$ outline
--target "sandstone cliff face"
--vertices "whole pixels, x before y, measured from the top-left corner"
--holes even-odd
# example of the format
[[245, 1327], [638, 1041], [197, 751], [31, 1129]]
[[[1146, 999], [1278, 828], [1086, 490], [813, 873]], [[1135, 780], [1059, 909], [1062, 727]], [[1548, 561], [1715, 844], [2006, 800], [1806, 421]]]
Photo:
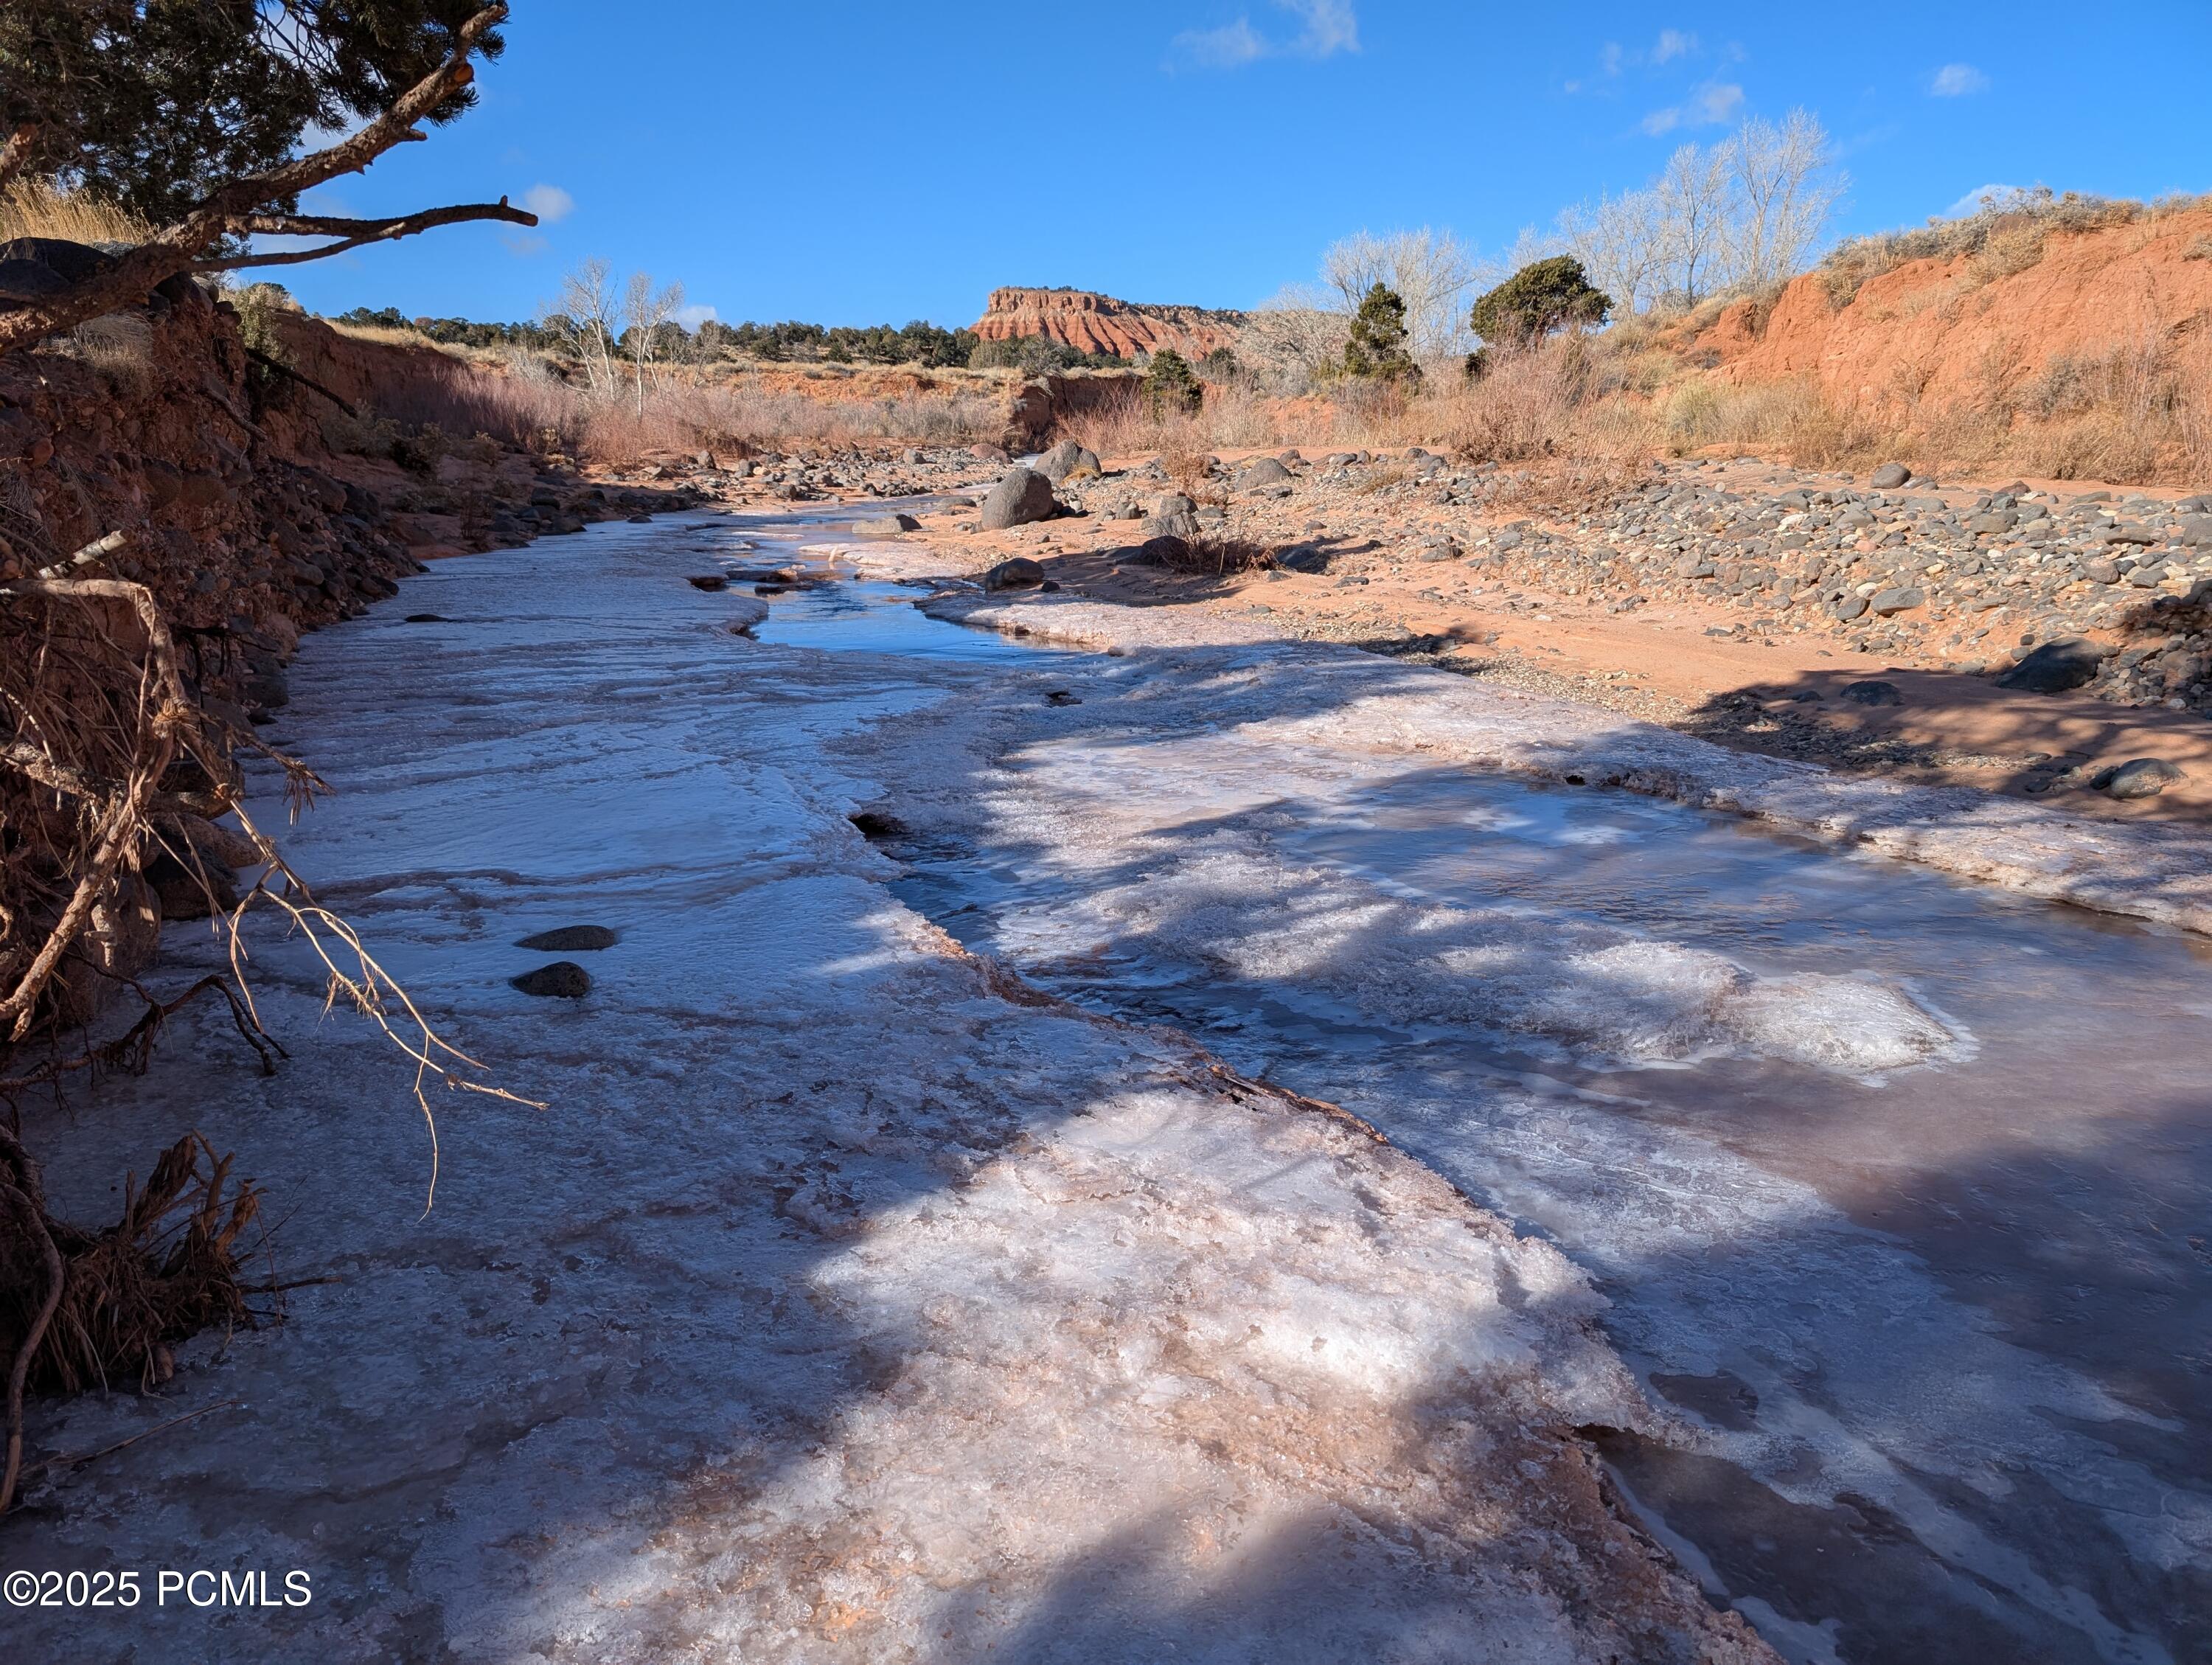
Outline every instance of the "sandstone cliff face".
[[1750, 301], [1731, 305], [1695, 345], [1718, 352], [1721, 374], [1741, 384], [1813, 375], [1831, 396], [1847, 404], [1929, 401], [1938, 405], [1976, 405], [2008, 399], [2066, 361], [2089, 364], [2120, 353], [2149, 360], [2212, 348], [2212, 211], [2189, 211], [2085, 233], [2051, 233], [2034, 264], [1996, 276], [1970, 258], [1917, 259], [1872, 278], [1840, 309], [1831, 302], [1818, 272], [1797, 278], [1779, 296], [1761, 330]]
[[1097, 294], [1076, 290], [1003, 288], [991, 293], [985, 313], [972, 328], [981, 340], [1006, 340], [1042, 336], [1085, 353], [1108, 354], [1127, 358], [1170, 347], [1194, 360], [1217, 348], [1233, 348], [1244, 314], [1191, 307], [1133, 304]]

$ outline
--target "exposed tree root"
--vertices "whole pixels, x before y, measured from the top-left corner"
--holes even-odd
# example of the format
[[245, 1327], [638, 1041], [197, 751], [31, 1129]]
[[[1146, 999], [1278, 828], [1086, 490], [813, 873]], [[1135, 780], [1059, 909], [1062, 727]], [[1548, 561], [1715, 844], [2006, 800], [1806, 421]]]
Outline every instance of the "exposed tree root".
[[[428, 1200], [434, 1199], [438, 1141], [428, 1085], [533, 1103], [483, 1080], [483, 1066], [443, 1039], [344, 921], [321, 905], [244, 809], [239, 751], [255, 750], [283, 768], [293, 816], [325, 788], [308, 769], [215, 717], [184, 671], [176, 640], [144, 585], [75, 574], [120, 547], [111, 537], [27, 580], [0, 585], [0, 702], [13, 731], [0, 746], [0, 1071], [29, 1044], [87, 1029], [114, 990], [134, 990], [143, 1007], [125, 1031], [0, 1077], [0, 1103], [112, 1069], [143, 1072], [164, 1024], [191, 1001], [215, 992], [266, 1074], [286, 1053], [262, 1026], [246, 974], [244, 921], [264, 903], [305, 938], [327, 971], [327, 1002], [347, 1001], [415, 1062], [414, 1093], [431, 1135]], [[0, 1471], [0, 1511], [9, 1506], [20, 1480], [25, 1395], [125, 1384], [155, 1386], [173, 1370], [169, 1345], [208, 1326], [252, 1324], [247, 1297], [286, 1285], [243, 1286], [238, 1276], [239, 1239], [258, 1215], [259, 1192], [231, 1181], [231, 1162], [195, 1132], [162, 1153], [143, 1191], [131, 1181], [119, 1222], [96, 1232], [54, 1218], [17, 1122], [0, 1125], [0, 1362], [6, 1368], [6, 1461]], [[196, 884], [229, 955], [229, 967], [165, 1000], [137, 981], [160, 927], [141, 869], [159, 859]], [[231, 859], [249, 850], [259, 875], [235, 896]], [[191, 641], [191, 667], [207, 675], [206, 644]], [[233, 817], [242, 833], [217, 830], [215, 817]]]
[[143, 1190], [131, 1178], [120, 1221], [97, 1233], [58, 1220], [47, 1212], [39, 1170], [14, 1134], [0, 1131], [0, 1197], [8, 1216], [0, 1227], [0, 1347], [9, 1358], [6, 1463], [0, 1474], [0, 1512], [11, 1504], [21, 1468], [24, 1399], [30, 1389], [69, 1395], [93, 1386], [157, 1386], [174, 1372], [169, 1345], [216, 1323], [234, 1327], [256, 1322], [238, 1276], [238, 1240], [258, 1213], [259, 1192], [249, 1182], [230, 1187], [231, 1158], [218, 1157], [201, 1135], [191, 1133], [161, 1155]]

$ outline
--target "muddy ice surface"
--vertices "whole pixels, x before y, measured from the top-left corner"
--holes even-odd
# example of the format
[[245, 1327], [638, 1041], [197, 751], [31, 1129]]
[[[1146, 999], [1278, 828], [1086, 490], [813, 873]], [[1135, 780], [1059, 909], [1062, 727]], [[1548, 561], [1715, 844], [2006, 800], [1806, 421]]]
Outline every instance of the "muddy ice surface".
[[[1564, 1250], [1609, 1300], [1602, 1326], [1674, 1426], [1602, 1437], [1601, 1444], [1655, 1531], [1792, 1659], [2159, 1661], [2212, 1658], [2212, 1101], [2200, 1067], [2212, 1038], [2212, 961], [2201, 938], [2065, 908], [1628, 792], [1539, 785], [1458, 763], [1455, 737], [1515, 723], [1514, 696], [1347, 652], [1261, 641], [1191, 641], [1146, 613], [1085, 626], [1115, 657], [1038, 657], [1032, 685], [970, 707], [894, 720], [838, 746], [886, 781], [903, 898], [978, 950], [1090, 1008], [1191, 1032], [1244, 1073], [1347, 1105], [1486, 1206]], [[2057, 817], [1948, 810], [1957, 799], [1863, 783], [1867, 822], [1907, 827], [1955, 868], [1982, 850], [2064, 848], [2075, 834]], [[1735, 759], [1701, 763], [1685, 742], [1518, 702], [1594, 762], [1726, 776]], [[1853, 787], [1756, 761], [1784, 789], [1851, 813]], [[1053, 629], [1050, 599], [1033, 604], [931, 606]], [[2162, 835], [2144, 858], [2183, 875], [2203, 859]], [[890, 760], [928, 732], [929, 767], [909, 775]]]
[[[31, 1456], [95, 1450], [193, 1410], [208, 1413], [40, 1485], [0, 1529], [0, 1567], [307, 1571], [308, 1607], [0, 1612], [9, 1659], [605, 1661], [1760, 1659], [1765, 1649], [1616, 1513], [1579, 1425], [1666, 1433], [1603, 1330], [1590, 1249], [1516, 1233], [1419, 1163], [1339, 1118], [1224, 1081], [1196, 1043], [1046, 998], [975, 962], [895, 890], [904, 873], [847, 818], [897, 793], [1018, 813], [966, 748], [978, 725], [1041, 700], [1045, 675], [1000, 643], [901, 612], [961, 652], [920, 651], [853, 617], [854, 652], [782, 640], [755, 597], [687, 584], [702, 569], [744, 568], [793, 529], [707, 518], [593, 532], [439, 566], [365, 621], [312, 639], [277, 731], [337, 788], [292, 835], [295, 861], [453, 1038], [544, 1109], [436, 1091], [438, 1189], [404, 1062], [356, 1016], [325, 1012], [311, 956], [265, 927], [251, 941], [262, 1011], [295, 1061], [264, 1081], [212, 1020], [173, 1030], [159, 1069], [29, 1123], [61, 1208], [112, 1218], [123, 1171], [195, 1126], [267, 1188], [271, 1274], [295, 1282], [283, 1327], [192, 1341], [161, 1396], [90, 1396], [37, 1411]], [[1571, 1049], [1589, 1031], [1678, 1060], [1760, 1042], [1759, 984], [1704, 963], [1618, 967], [1642, 1014], [1625, 1024], [1540, 979], [1482, 1020]], [[552, 957], [520, 939], [580, 925], [610, 929], [582, 1000], [532, 999], [508, 981]], [[1901, 1014], [1892, 1045], [1936, 1054], [1960, 1043], [1952, 1025], [1884, 986]], [[1444, 956], [1485, 951], [1478, 909], [1437, 936]], [[213, 963], [213, 944], [179, 933], [163, 979]], [[1632, 936], [1583, 931], [1574, 950], [1601, 964]], [[1286, 979], [1356, 1014], [1320, 965]]]

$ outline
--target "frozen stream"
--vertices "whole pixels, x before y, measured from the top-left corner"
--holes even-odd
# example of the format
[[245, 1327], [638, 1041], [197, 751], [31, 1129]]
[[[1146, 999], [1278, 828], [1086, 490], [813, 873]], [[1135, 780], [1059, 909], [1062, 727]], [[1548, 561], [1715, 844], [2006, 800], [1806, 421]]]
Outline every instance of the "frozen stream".
[[[1625, 1434], [1601, 1442], [1643, 1510], [1701, 1576], [1797, 1660], [2156, 1661], [2212, 1659], [2212, 945], [1755, 832], [1738, 822], [1622, 793], [1534, 787], [1293, 732], [1271, 648], [1182, 659], [1031, 657], [1053, 678], [964, 732], [973, 771], [951, 788], [917, 775], [887, 801], [904, 899], [969, 944], [1081, 1004], [1191, 1030], [1242, 1071], [1347, 1105], [1519, 1226], [1558, 1243], [1611, 1297], [1606, 1330], [1686, 1432], [1680, 1449]], [[851, 585], [777, 600], [763, 639], [923, 653], [960, 651], [883, 586]]]
[[[1475, 771], [1468, 748], [1510, 743], [1821, 805], [1907, 836], [2202, 906], [2212, 871], [2184, 840], [2150, 848], [2017, 810], [1900, 823], [1899, 802], [1348, 649], [1201, 635], [1178, 610], [1090, 610], [1124, 652], [1066, 652], [924, 616], [913, 545], [868, 545], [799, 588], [756, 580], [851, 520], [849, 509], [624, 524], [434, 567], [365, 618], [305, 642], [276, 727], [336, 788], [285, 836], [291, 860], [491, 1076], [544, 1107], [440, 1092], [437, 1205], [405, 1060], [356, 1016], [325, 1013], [322, 966], [269, 924], [250, 933], [258, 1007], [292, 1061], [261, 1077], [216, 1012], [180, 1016], [154, 1071], [26, 1116], [61, 1212], [112, 1220], [124, 1172], [191, 1129], [263, 1184], [287, 1322], [185, 1342], [164, 1389], [38, 1405], [26, 1455], [51, 1466], [0, 1528], [0, 1569], [228, 1569], [312, 1575], [311, 1606], [0, 1611], [0, 1659], [129, 1658], [144, 1665], [455, 1659], [628, 1665], [700, 1657], [779, 1665], [997, 1658], [1048, 1665], [1755, 1663], [1768, 1641], [1794, 1660], [2212, 1660], [2207, 1046], [2212, 976], [2201, 942], [1771, 836], [1662, 800]], [[584, 999], [532, 999], [509, 981], [554, 957], [524, 942], [580, 924], [603, 927]], [[1578, 1428], [1707, 1596], [1626, 1528]], [[165, 937], [162, 983], [227, 963], [209, 936]], [[1018, 629], [1090, 605], [1032, 592], [1004, 610]], [[1337, 1102], [1386, 1132], [1394, 1147], [1285, 1092]]]

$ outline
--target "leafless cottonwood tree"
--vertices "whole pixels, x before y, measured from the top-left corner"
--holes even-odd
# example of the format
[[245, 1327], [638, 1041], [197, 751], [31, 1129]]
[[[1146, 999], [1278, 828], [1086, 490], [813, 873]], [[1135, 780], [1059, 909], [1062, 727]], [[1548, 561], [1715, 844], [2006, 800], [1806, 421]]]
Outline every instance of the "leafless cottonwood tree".
[[1303, 394], [1329, 365], [1340, 361], [1348, 334], [1350, 314], [1340, 308], [1340, 297], [1334, 291], [1311, 284], [1291, 284], [1246, 316], [1236, 348], [1237, 357], [1268, 392], [1292, 395]]
[[684, 289], [679, 281], [656, 291], [650, 275], [641, 270], [632, 273], [625, 290], [623, 315], [628, 331], [635, 380], [635, 410], [641, 417], [647, 368], [657, 357], [659, 335], [664, 326], [672, 322], [684, 306]]
[[1763, 287], [1792, 276], [1805, 265], [1840, 200], [1847, 181], [1831, 169], [1832, 154], [1827, 136], [1817, 120], [1803, 109], [1792, 109], [1778, 127], [1761, 118], [1747, 121], [1729, 147], [1735, 206], [1732, 255], [1735, 281], [1751, 288]]
[[610, 265], [605, 260], [595, 258], [583, 261], [563, 277], [558, 299], [544, 308], [541, 319], [582, 365], [592, 392], [603, 397], [612, 395], [616, 384], [614, 355], [620, 331], [620, 312]]
[[1364, 230], [1332, 246], [1322, 257], [1322, 282], [1335, 298], [1335, 308], [1348, 319], [1378, 282], [1406, 303], [1408, 348], [1416, 359], [1432, 362], [1466, 350], [1471, 344], [1465, 321], [1472, 291], [1480, 284], [1501, 276], [1450, 234], [1425, 228], [1377, 236]]
[[[40, 300], [0, 313], [0, 353], [20, 349], [107, 313], [139, 305], [161, 283], [179, 276], [298, 264], [465, 221], [495, 221], [534, 227], [537, 216], [506, 203], [453, 204], [397, 216], [368, 219], [300, 214], [289, 207], [300, 193], [348, 173], [362, 172], [388, 149], [426, 137], [417, 125], [475, 79], [472, 58], [479, 41], [507, 17], [507, 7], [495, 0], [471, 15], [455, 33], [448, 56], [359, 131], [320, 149], [227, 180], [209, 191], [195, 206], [110, 264]], [[238, 241], [258, 234], [327, 239], [312, 247], [258, 253], [233, 252]]]
[[1848, 183], [1834, 168], [1828, 138], [1818, 120], [1803, 110], [1792, 110], [1779, 125], [1755, 117], [1715, 146], [1684, 145], [1673, 153], [1661, 175], [1645, 188], [1571, 207], [1559, 216], [1553, 237], [1525, 240], [1517, 257], [1564, 250], [1577, 256], [1591, 280], [1626, 312], [1694, 303], [1713, 295], [1770, 287], [1802, 270], [1820, 240]]

